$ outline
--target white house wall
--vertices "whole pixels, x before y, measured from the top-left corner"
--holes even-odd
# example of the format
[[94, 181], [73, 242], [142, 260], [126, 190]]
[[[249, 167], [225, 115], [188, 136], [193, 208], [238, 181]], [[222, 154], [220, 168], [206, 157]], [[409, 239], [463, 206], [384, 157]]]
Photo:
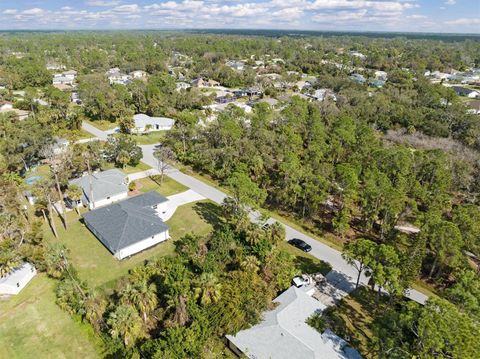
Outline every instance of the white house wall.
[[[124, 199], [128, 197], [128, 192], [124, 192], [119, 194], [111, 196], [109, 196], [111, 197], [93, 201], [95, 204], [95, 208], [97, 208], [105, 206], [110, 204]], [[93, 209], [93, 207], [91, 203], [89, 205], [90, 209]]]
[[168, 229], [166, 231], [158, 234], [149, 238], [145, 239], [127, 247], [123, 248], [117, 252], [114, 256], [120, 260], [135, 254], [166, 240], [170, 237]]
[[0, 295], [4, 294], [11, 295], [17, 295], [30, 281], [37, 273], [35, 268], [29, 264], [28, 270], [22, 270], [22, 276], [14, 280], [3, 282], [5, 283], [0, 283]]

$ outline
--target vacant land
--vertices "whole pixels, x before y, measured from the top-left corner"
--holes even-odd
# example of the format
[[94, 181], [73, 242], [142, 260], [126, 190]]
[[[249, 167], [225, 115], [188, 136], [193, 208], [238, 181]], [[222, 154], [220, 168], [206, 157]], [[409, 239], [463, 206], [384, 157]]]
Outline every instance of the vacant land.
[[135, 139], [139, 145], [143, 145], [156, 144], [163, 142], [165, 138], [165, 132], [163, 131], [153, 131], [155, 132], [151, 132], [143, 134], [139, 134], [131, 135], [131, 137]]
[[[152, 168], [142, 162], [139, 162], [139, 164], [135, 166], [126, 165], [124, 168], [118, 168], [126, 174], [129, 174], [144, 171], [149, 170]], [[117, 168], [113, 163], [105, 163], [105, 164], [102, 168], [102, 170], [106, 170], [114, 168]]]
[[152, 178], [148, 177], [136, 181], [138, 184], [138, 190], [142, 192], [156, 191], [164, 196], [168, 196], [183, 192], [189, 189], [185, 186], [166, 176], [165, 175], [162, 183], [155, 177]]
[[72, 263], [78, 271], [80, 278], [84, 280], [92, 287], [104, 286], [109, 287], [113, 286], [116, 280], [127, 273], [132, 268], [143, 263], [148, 259], [173, 254], [174, 250], [173, 242], [187, 233], [194, 232], [198, 234], [206, 234], [211, 231], [212, 226], [198, 209], [202, 202], [196, 202], [179, 207], [171, 219], [167, 223], [170, 227], [170, 233], [171, 239], [135, 255], [130, 258], [120, 261], [114, 258], [112, 254], [103, 245], [86, 227], [74, 211], [68, 213], [68, 229], [66, 232], [58, 218], [56, 222], [59, 238], [54, 237], [49, 227], [45, 226], [46, 239], [50, 241], [59, 241], [65, 244], [69, 250], [69, 254]]
[[112, 122], [103, 120], [97, 120], [93, 121], [89, 120], [84, 120], [93, 126], [103, 131], [106, 131], [118, 127], [118, 125], [116, 122]]
[[55, 304], [54, 281], [41, 274], [34, 278], [20, 294], [5, 300], [0, 300], [0, 358], [16, 359], [45, 358], [65, 359], [70, 358], [101, 358], [95, 348], [95, 339], [90, 327], [76, 322]]

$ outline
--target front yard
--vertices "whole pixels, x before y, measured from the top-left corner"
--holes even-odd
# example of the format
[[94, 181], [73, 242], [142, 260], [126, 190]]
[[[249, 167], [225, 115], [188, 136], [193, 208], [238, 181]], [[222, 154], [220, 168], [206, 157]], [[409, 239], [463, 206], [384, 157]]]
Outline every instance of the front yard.
[[72, 320], [69, 314], [60, 309], [55, 302], [54, 286], [55, 282], [43, 274], [35, 276], [20, 294], [5, 300], [0, 300], [0, 358], [18, 359], [43, 358], [70, 359], [83, 358], [95, 359], [100, 357], [95, 348], [95, 339], [92, 329], [88, 326]]
[[135, 181], [137, 184], [137, 189], [142, 192], [156, 191], [164, 196], [168, 196], [180, 193], [189, 189], [185, 186], [166, 176], [165, 175], [162, 184], [157, 176], [153, 178], [148, 177]]
[[173, 241], [180, 238], [187, 233], [194, 232], [200, 234], [208, 234], [213, 227], [200, 212], [197, 207], [202, 201], [178, 207], [177, 211], [167, 223], [170, 227], [170, 233], [171, 239], [121, 261], [117, 260], [86, 227], [74, 211], [69, 212], [67, 216], [69, 225], [67, 232], [62, 226], [58, 217], [56, 221], [59, 238], [54, 237], [49, 227], [45, 224], [45, 232], [47, 241], [59, 241], [65, 244], [69, 250], [69, 255], [72, 263], [78, 271], [80, 278], [84, 280], [92, 287], [113, 287], [116, 280], [122, 276], [127, 274], [129, 270], [151, 258], [173, 254], [174, 250]]

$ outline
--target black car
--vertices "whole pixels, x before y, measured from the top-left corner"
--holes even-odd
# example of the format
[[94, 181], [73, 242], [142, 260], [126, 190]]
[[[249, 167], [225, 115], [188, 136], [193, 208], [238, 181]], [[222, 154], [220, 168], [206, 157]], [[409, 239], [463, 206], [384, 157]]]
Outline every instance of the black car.
[[304, 241], [300, 239], [296, 238], [292, 238], [294, 239], [289, 240], [288, 243], [304, 251], [305, 252], [310, 252], [312, 249], [312, 247]]

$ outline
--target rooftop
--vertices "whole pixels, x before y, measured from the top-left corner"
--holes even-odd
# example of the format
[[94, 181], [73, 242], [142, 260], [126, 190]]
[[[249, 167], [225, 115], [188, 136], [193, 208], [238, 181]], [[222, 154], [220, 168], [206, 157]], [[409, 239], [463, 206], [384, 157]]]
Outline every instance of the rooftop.
[[228, 339], [250, 358], [303, 359], [309, 358], [316, 359], [347, 359], [362, 358], [354, 349], [345, 350], [347, 343], [331, 332], [320, 333], [305, 322], [314, 313], [323, 311], [326, 306], [313, 298], [303, 289], [292, 286], [274, 300], [278, 305], [274, 310], [266, 312], [263, 321], [249, 329], [240, 331], [235, 336], [227, 335]]
[[103, 207], [93, 210], [84, 214], [83, 218], [86, 224], [99, 240], [114, 254], [124, 248], [162, 232], [166, 231], [169, 227], [163, 222], [154, 208], [154, 206], [169, 200], [156, 192], [152, 191]]
[[[91, 174], [92, 182], [93, 201], [97, 201], [115, 195], [129, 191], [126, 184], [126, 175], [118, 169], [112, 169]], [[83, 189], [82, 201], [88, 201], [90, 194], [90, 174], [85, 176], [71, 180], [69, 184], [75, 184]]]

